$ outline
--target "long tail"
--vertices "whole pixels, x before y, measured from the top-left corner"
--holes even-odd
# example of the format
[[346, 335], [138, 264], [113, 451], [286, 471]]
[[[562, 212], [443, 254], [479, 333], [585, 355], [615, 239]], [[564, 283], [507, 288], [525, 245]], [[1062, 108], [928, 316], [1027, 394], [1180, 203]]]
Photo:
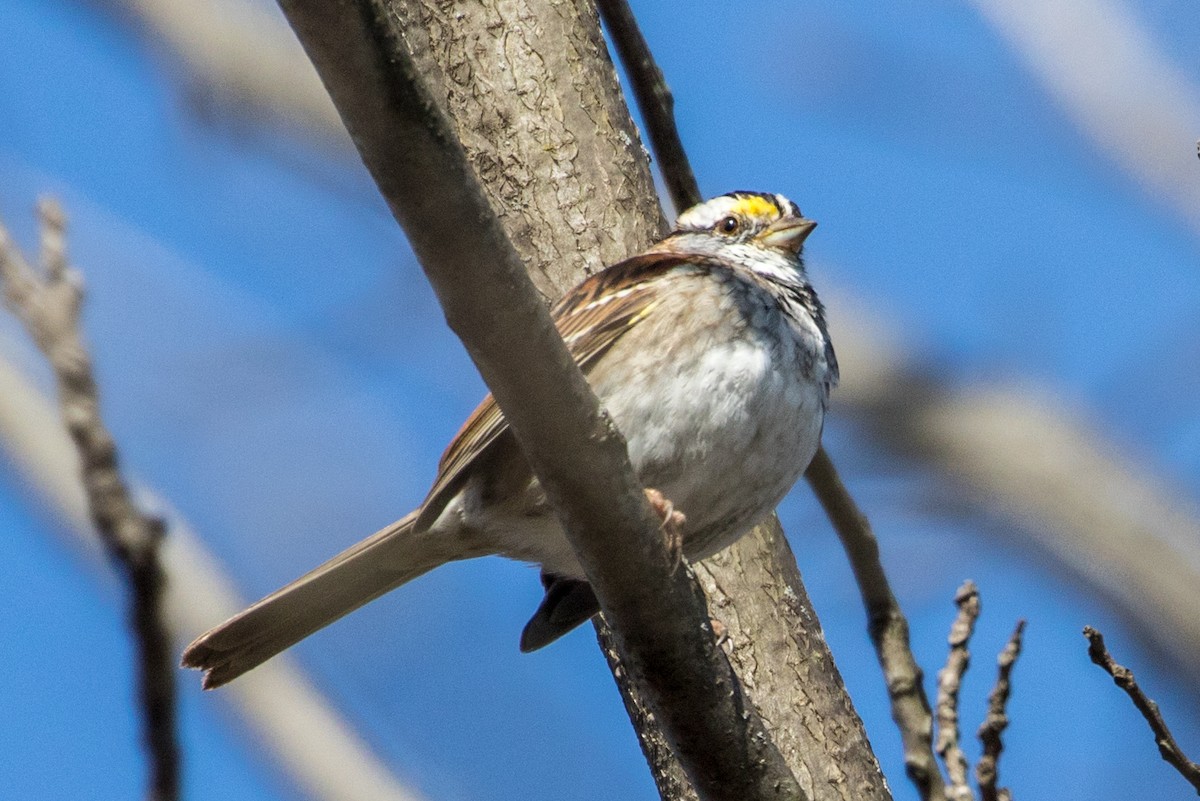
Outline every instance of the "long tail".
[[443, 549], [435, 547], [435, 540], [422, 534], [414, 535], [413, 526], [416, 516], [414, 512], [348, 549], [193, 641], [183, 653], [183, 666], [206, 670], [203, 682], [205, 690], [221, 686], [352, 611], [447, 561]]

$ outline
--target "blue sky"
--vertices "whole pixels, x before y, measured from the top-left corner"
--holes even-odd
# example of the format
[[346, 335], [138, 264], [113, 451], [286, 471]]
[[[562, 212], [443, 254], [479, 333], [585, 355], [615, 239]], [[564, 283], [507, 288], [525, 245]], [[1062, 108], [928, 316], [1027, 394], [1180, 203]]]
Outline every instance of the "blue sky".
[[[71, 248], [90, 288], [86, 321], [108, 418], [134, 476], [171, 502], [212, 548], [250, 601], [420, 502], [443, 446], [485, 390], [443, 320], [399, 231], [359, 165], [198, 97], [172, 56], [103, 3], [11, 0], [0, 23], [0, 95], [0, 218], [27, 247], [33, 244], [32, 201], [43, 191], [58, 193], [72, 218]], [[1200, 502], [1200, 352], [1200, 237], [1180, 215], [1117, 168], [1034, 77], [1006, 40], [968, 3], [855, 3], [727, 4], [633, 4], [675, 93], [680, 126], [705, 194], [757, 187], [791, 195], [821, 226], [808, 245], [816, 285], [833, 284], [866, 300], [951, 385], [1014, 380], [1077, 410], [1193, 504]], [[516, 653], [517, 634], [541, 594], [532, 570], [492, 559], [443, 568], [297, 647], [299, 661], [393, 768], [432, 799], [575, 799], [656, 797], [615, 690], [587, 630], [533, 656]], [[913, 626], [915, 653], [931, 675], [943, 661], [954, 588], [967, 576], [979, 582], [984, 602], [962, 716], [969, 730], [981, 719], [995, 655], [1018, 617], [1029, 618], [1026, 653], [1017, 667], [1002, 777], [1020, 798], [1190, 798], [1187, 786], [1164, 765], [1132, 707], [1087, 660], [1079, 628], [1095, 624], [1162, 706], [1184, 747], [1200, 755], [1200, 700], [1102, 597], [1012, 536], [1010, 521], [962, 507], [938, 475], [882, 457], [863, 432], [835, 410], [826, 441], [881, 538], [885, 561]], [[0, 784], [22, 799], [117, 798], [139, 796], [142, 779], [119, 587], [56, 531], [61, 524], [13, 459], [0, 455], [0, 642]], [[912, 798], [855, 590], [833, 534], [804, 486], [780, 510], [832, 648], [898, 798]], [[218, 694], [200, 695], [194, 675], [181, 677], [187, 798], [286, 799], [296, 794]], [[1200, 19], [1180, 2], [1130, 5], [1156, 49], [1181, 68], [1194, 64]]]

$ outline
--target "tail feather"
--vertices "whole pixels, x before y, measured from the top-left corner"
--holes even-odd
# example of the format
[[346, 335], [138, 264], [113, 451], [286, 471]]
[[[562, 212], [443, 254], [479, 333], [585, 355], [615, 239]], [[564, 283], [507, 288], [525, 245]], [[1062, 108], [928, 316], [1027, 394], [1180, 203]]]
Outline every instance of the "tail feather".
[[585, 581], [543, 573], [542, 580], [545, 587], [545, 597], [533, 616], [523, 630], [520, 641], [520, 650], [526, 653], [545, 647], [591, 618], [600, 611], [599, 603], [589, 583]]
[[444, 563], [447, 559], [428, 537], [412, 536], [416, 513], [412, 513], [352, 547], [199, 637], [183, 653], [183, 666], [205, 670], [203, 687], [210, 689], [223, 685], [361, 606]]

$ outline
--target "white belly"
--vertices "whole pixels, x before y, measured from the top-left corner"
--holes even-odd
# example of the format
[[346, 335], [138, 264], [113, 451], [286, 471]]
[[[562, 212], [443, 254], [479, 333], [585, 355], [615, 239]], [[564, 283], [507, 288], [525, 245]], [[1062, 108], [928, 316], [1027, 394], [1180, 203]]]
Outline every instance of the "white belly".
[[[714, 295], [721, 288], [716, 283], [703, 285], [697, 294], [669, 293], [654, 315], [617, 341], [591, 371], [589, 381], [626, 439], [631, 461], [644, 486], [659, 490], [687, 518], [683, 529], [684, 551], [691, 561], [702, 559], [729, 545], [766, 516], [779, 503], [807, 467], [819, 444], [830, 371], [824, 357], [824, 339], [815, 325], [800, 325], [747, 290], [740, 299]], [[539, 501], [540, 514], [517, 516], [481, 505], [470, 496], [447, 518], [462, 515], [470, 528], [479, 532], [490, 550], [513, 558], [539, 563], [551, 574], [584, 578], [583, 573], [554, 515]], [[675, 334], [682, 325], [694, 333], [684, 341]], [[531, 494], [543, 498], [535, 484]], [[668, 353], [662, 343], [674, 343]]]
[[702, 357], [687, 365], [677, 365], [674, 374], [651, 377], [635, 391], [625, 388], [601, 396], [620, 430], [627, 433], [630, 458], [644, 485], [660, 490], [687, 518], [684, 535], [686, 552], [690, 559], [701, 560], [731, 543], [770, 512], [783, 498], [810, 462], [819, 444], [825, 401], [824, 386], [797, 371], [773, 369], [771, 355], [761, 343], [746, 341], [706, 350]]

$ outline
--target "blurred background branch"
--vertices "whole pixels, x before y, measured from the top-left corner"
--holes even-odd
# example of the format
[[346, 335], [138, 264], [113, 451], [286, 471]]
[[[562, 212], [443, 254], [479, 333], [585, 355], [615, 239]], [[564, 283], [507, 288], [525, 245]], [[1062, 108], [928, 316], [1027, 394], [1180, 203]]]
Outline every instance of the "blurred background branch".
[[257, 118], [267, 117], [291, 125], [350, 156], [353, 147], [332, 102], [287, 23], [272, 5], [241, 0], [213, 0], [201, 4], [184, 0], [94, 0], [99, 5], [115, 9], [154, 44], [166, 47], [170, 54], [182, 61], [192, 100], [201, 111], [215, 104]]
[[44, 199], [38, 204], [42, 254], [35, 266], [25, 259], [0, 222], [0, 283], [6, 306], [24, 325], [55, 373], [62, 420], [77, 451], [77, 468], [67, 473], [81, 478], [92, 523], [110, 559], [124, 577], [128, 598], [129, 625], [135, 639], [137, 688], [149, 776], [146, 797], [155, 801], [175, 801], [180, 795], [180, 754], [176, 725], [175, 661], [162, 606], [165, 577], [160, 558], [160, 546], [164, 531], [163, 521], [142, 512], [133, 502], [119, 467], [116, 445], [99, 413], [99, 399], [89, 354], [81, 335], [79, 320], [84, 297], [82, 277], [67, 261], [65, 213], [54, 199]]
[[1200, 188], [1191, 151], [1200, 114], [1200, 99], [1187, 75], [1162, 56], [1147, 31], [1125, 3], [1114, 0], [1078, 0], [1061, 4], [1046, 4], [1033, 0], [970, 0], [1024, 60], [1028, 68], [1093, 144], [1121, 171], [1138, 183], [1151, 201], [1164, 204], [1200, 237]]
[[[222, 696], [293, 784], [315, 801], [419, 801], [423, 798], [399, 780], [308, 678], [286, 656], [272, 661], [232, 687]], [[56, 413], [53, 402], [38, 385], [33, 368], [16, 356], [23, 349], [0, 336], [0, 437], [6, 458], [16, 465], [80, 550], [99, 562], [99, 550], [82, 484], [76, 480], [78, 456]], [[143, 503], [163, 510], [171, 535], [161, 541], [158, 554], [166, 581], [162, 600], [167, 631], [189, 633], [203, 630], [211, 621], [231, 616], [247, 605], [217, 559], [181, 516], [144, 488], [138, 488]], [[177, 661], [174, 654], [190, 636], [175, 637], [168, 667], [173, 677]]]

